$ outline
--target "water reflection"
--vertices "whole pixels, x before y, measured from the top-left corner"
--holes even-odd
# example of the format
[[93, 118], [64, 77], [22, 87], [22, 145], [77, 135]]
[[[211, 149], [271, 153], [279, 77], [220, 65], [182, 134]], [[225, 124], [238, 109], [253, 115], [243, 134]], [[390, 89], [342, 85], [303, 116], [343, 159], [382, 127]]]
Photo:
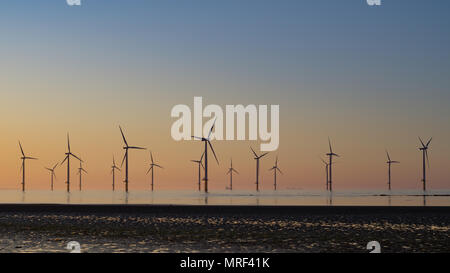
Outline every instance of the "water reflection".
[[213, 191], [207, 194], [194, 191], [157, 191], [153, 192], [147, 191], [134, 191], [127, 193], [123, 191], [88, 191], [67, 193], [66, 191], [29, 191], [25, 192], [14, 190], [0, 190], [0, 203], [38, 203], [61, 204], [161, 204], [188, 205], [277, 205], [281, 206], [288, 205], [324, 205], [337, 206], [341, 205], [370, 206], [450, 206], [450, 190], [428, 191], [425, 195], [423, 191], [392, 191], [391, 193], [382, 191], [359, 192], [343, 191], [335, 191], [331, 193], [323, 191], [301, 191], [295, 190], [287, 191], [263, 191], [256, 193], [252, 191]]

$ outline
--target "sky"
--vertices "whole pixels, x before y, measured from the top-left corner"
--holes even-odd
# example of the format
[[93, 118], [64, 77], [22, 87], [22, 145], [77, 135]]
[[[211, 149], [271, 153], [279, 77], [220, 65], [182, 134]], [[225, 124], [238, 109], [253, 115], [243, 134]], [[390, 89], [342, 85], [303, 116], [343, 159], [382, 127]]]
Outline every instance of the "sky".
[[[246, 0], [209, 1], [141, 0], [82, 0], [81, 6], [68, 6], [64, 0], [32, 1], [4, 1], [0, 10], [0, 189], [20, 189], [20, 139], [26, 153], [40, 160], [27, 162], [27, 189], [49, 189], [50, 175], [44, 168], [62, 162], [66, 148], [66, 133], [70, 134], [72, 152], [83, 158], [88, 173], [84, 178], [84, 189], [111, 189], [110, 168], [113, 154], [120, 165], [123, 155], [119, 124], [123, 127], [129, 144], [147, 147], [164, 168], [155, 173], [155, 189], [196, 189], [197, 167], [189, 160], [201, 157], [202, 143], [191, 141], [175, 142], [169, 133], [173, 122], [170, 112], [174, 105], [185, 104], [192, 108], [194, 96], [202, 96], [204, 105], [215, 104], [222, 106], [229, 104], [280, 105], [280, 146], [261, 161], [261, 189], [272, 189], [273, 175], [269, 170], [278, 155], [282, 175], [278, 176], [278, 189], [325, 189], [325, 170], [319, 157], [325, 158], [330, 136], [335, 152], [341, 155], [333, 169], [333, 188], [337, 190], [356, 189], [385, 189], [387, 181], [386, 148], [393, 159], [402, 162], [392, 168], [393, 189], [421, 189], [421, 163], [418, 136], [427, 139], [432, 136], [428, 185], [429, 189], [450, 189], [450, 183], [450, 32], [449, 1], [383, 0], [381, 6], [368, 6], [364, 0], [339, 1], [311, 0], [254, 1]], [[220, 163], [210, 162], [209, 189], [222, 191], [229, 181], [226, 173], [231, 158], [240, 174], [234, 177], [234, 189], [254, 189], [255, 165], [249, 146], [259, 148], [259, 141], [212, 141]], [[150, 159], [148, 151], [130, 151], [130, 190], [149, 189], [150, 176], [146, 175]], [[56, 189], [64, 189], [66, 165], [56, 168]], [[75, 162], [72, 166], [73, 190], [77, 179]]]

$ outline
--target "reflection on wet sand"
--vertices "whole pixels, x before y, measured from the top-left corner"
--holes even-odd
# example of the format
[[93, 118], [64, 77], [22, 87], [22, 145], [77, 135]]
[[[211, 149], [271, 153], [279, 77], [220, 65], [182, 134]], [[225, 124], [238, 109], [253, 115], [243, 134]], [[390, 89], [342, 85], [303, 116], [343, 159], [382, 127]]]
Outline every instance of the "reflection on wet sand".
[[96, 191], [74, 192], [68, 193], [64, 191], [26, 191], [0, 190], [0, 203], [37, 203], [60, 204], [162, 204], [185, 205], [278, 205], [282, 206], [289, 205], [319, 205], [340, 206], [344, 205], [367, 206], [450, 206], [450, 190], [444, 190], [424, 193], [420, 191], [364, 192], [342, 192], [336, 191], [332, 193], [319, 191], [315, 192], [299, 191], [271, 191], [255, 193], [251, 191], [229, 191], [202, 193], [195, 191], [131, 191], [127, 193], [119, 191]]

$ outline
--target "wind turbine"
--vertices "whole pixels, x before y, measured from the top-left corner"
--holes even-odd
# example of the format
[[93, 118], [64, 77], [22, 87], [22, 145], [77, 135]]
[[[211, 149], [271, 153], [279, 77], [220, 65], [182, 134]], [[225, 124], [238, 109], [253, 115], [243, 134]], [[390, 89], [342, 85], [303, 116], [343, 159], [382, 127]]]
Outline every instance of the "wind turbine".
[[321, 158], [320, 158], [323, 163], [325, 164], [326, 178], [326, 188], [327, 192], [329, 189], [329, 183], [328, 178], [329, 172], [328, 167], [329, 169], [329, 163], [328, 163], [324, 160]]
[[25, 162], [27, 159], [36, 160], [38, 159], [36, 158], [26, 156], [24, 152], [21, 144], [19, 140], [19, 145], [22, 155], [21, 159], [22, 161], [21, 169], [22, 173], [22, 191], [25, 191]]
[[56, 176], [54, 171], [55, 169], [58, 165], [58, 163], [57, 163], [52, 167], [54, 168], [50, 168], [46, 167], [44, 168], [51, 172], [51, 191], [53, 191], [53, 185], [54, 185], [53, 181], [54, 177], [56, 180]]
[[205, 168], [202, 162], [204, 154], [205, 153], [203, 153], [200, 159], [201, 160], [190, 160], [193, 162], [198, 164], [198, 190], [201, 191], [201, 171], [200, 167], [202, 167], [204, 170]]
[[272, 170], [274, 171], [274, 188], [275, 192], [277, 189], [277, 181], [276, 183], [277, 175], [277, 171], [281, 173], [279, 174], [283, 174], [281, 170], [278, 167], [278, 157], [276, 157], [275, 165], [271, 168], [270, 167], [269, 171]]
[[252, 148], [251, 146], [250, 148], [253, 153], [255, 157], [254, 159], [256, 160], [256, 191], [259, 191], [259, 160], [263, 157], [269, 153], [267, 152], [263, 154], [258, 156]]
[[125, 152], [121, 165], [122, 166], [125, 160], [125, 182], [124, 180], [126, 192], [128, 192], [128, 164], [129, 166], [128, 159], [128, 150], [131, 149], [146, 150], [146, 148], [139, 147], [135, 146], [129, 146], [124, 135], [122, 128], [119, 126], [120, 131], [125, 145], [123, 148], [125, 151]]
[[69, 134], [67, 134], [68, 151], [65, 153], [66, 157], [64, 159], [61, 163], [61, 166], [67, 159], [67, 182], [66, 180], [67, 188], [67, 192], [70, 192], [70, 156], [72, 156], [77, 159], [81, 162], [83, 162], [83, 160], [78, 157], [71, 152], [70, 145]]
[[392, 161], [388, 152], [387, 150], [386, 152], [388, 160], [386, 163], [388, 164], [388, 189], [391, 190], [391, 164], [400, 163], [399, 161]]
[[219, 165], [219, 162], [217, 158], [214, 150], [210, 141], [211, 134], [213, 129], [214, 129], [215, 124], [215, 120], [210, 130], [207, 138], [203, 137], [192, 136], [192, 137], [201, 140], [203, 143], [204, 141], [204, 150], [205, 170], [205, 175], [204, 179], [205, 183], [205, 193], [209, 192], [208, 191], [208, 145], [209, 145], [212, 151], [218, 165]]
[[328, 138], [329, 146], [329, 153], [328, 153], [325, 155], [329, 156], [329, 164], [328, 162], [329, 168], [329, 190], [332, 191], [332, 160], [333, 156], [339, 157], [339, 155], [333, 152], [332, 149], [330, 138]]
[[148, 169], [147, 174], [151, 171], [151, 176], [152, 180], [151, 185], [151, 189], [153, 192], [154, 188], [154, 167], [156, 167], [163, 168], [163, 167], [154, 162], [153, 155], [152, 157], [152, 152], [150, 152], [151, 160], [151, 162], [149, 170]]
[[230, 168], [228, 170], [227, 174], [231, 175], [230, 176], [230, 185], [229, 190], [232, 190], [232, 182], [233, 172], [236, 172], [234, 173], [239, 174], [239, 172], [233, 168], [232, 160], [231, 158], [230, 164]]
[[82, 188], [82, 172], [86, 173], [87, 175], [87, 171], [82, 167], [82, 163], [80, 160], [80, 167], [78, 168], [79, 182], [79, 189], [81, 192]]
[[423, 184], [423, 191], [426, 191], [426, 170], [425, 159], [427, 162], [428, 168], [429, 168], [428, 149], [428, 147], [432, 139], [431, 137], [428, 142], [425, 145], [424, 143], [420, 137], [419, 137], [422, 147], [419, 148], [419, 150], [421, 150], [423, 154], [423, 180], [422, 178]]
[[113, 157], [113, 165], [111, 167], [112, 171], [111, 169], [112, 177], [112, 190], [115, 191], [115, 171], [116, 169], [120, 171], [121, 171], [120, 168], [117, 167], [115, 162], [114, 155]]

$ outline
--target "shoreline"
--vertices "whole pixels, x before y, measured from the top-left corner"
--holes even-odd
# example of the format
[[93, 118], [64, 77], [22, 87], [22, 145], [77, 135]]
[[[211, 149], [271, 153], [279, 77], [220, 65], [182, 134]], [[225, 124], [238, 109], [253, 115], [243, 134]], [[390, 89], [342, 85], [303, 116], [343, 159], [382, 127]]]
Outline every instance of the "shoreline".
[[227, 214], [234, 214], [277, 215], [299, 215], [330, 214], [410, 214], [420, 213], [450, 214], [450, 206], [347, 206], [335, 206], [331, 205], [313, 206], [290, 206], [252, 205], [162, 205], [150, 204], [146, 205], [140, 204], [45, 204], [38, 203], [34, 204], [12, 203], [10, 204], [0, 204], [0, 213], [85, 213], [136, 214], [210, 214], [214, 215]]

